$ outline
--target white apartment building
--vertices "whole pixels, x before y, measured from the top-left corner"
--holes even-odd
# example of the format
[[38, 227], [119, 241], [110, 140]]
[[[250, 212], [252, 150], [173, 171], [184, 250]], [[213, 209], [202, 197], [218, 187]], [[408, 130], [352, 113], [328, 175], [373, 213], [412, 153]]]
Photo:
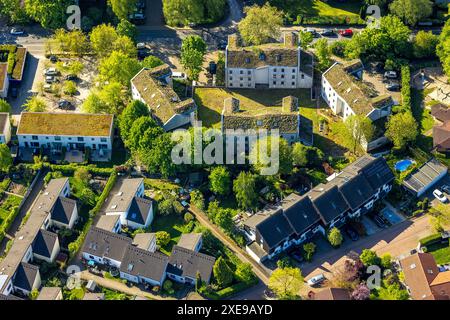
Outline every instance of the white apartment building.
[[10, 142], [11, 138], [11, 131], [10, 118], [9, 113], [4, 112], [6, 113], [0, 113], [0, 143], [8, 144]]
[[227, 88], [254, 88], [261, 87], [277, 89], [308, 88], [312, 88], [313, 82], [313, 59], [312, 55], [302, 50], [298, 44], [297, 35], [291, 32], [284, 33], [284, 43], [273, 43], [250, 47], [241, 47], [238, 43], [239, 41], [237, 35], [231, 35], [228, 39], [228, 44], [225, 53], [225, 82]]

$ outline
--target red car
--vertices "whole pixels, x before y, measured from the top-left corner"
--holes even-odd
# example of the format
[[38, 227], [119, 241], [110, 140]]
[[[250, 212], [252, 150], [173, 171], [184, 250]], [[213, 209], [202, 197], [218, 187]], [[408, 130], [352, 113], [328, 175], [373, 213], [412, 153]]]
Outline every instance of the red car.
[[344, 30], [340, 30], [339, 32], [341, 36], [347, 37], [351, 37], [353, 35], [353, 31], [350, 29], [346, 29]]

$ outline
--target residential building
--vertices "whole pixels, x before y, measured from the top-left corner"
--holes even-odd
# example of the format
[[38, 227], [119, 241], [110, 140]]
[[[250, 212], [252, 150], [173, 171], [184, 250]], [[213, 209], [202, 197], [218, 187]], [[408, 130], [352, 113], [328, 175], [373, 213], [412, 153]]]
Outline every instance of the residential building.
[[61, 288], [57, 287], [43, 287], [40, 292], [39, 295], [36, 300], [47, 300], [52, 301], [59, 300], [63, 300], [63, 296]]
[[[133, 240], [132, 245], [133, 245], [141, 249], [146, 250], [151, 252], [155, 252], [157, 248], [156, 239], [156, 234], [154, 233], [139, 233], [137, 234], [136, 234]], [[182, 236], [183, 237], [184, 233]]]
[[403, 187], [417, 197], [419, 197], [425, 193], [429, 190], [447, 174], [448, 170], [447, 166], [443, 165], [436, 159], [432, 158], [432, 159], [425, 163], [423, 165], [412, 172], [404, 179], [402, 183]]
[[441, 104], [436, 104], [431, 107], [431, 113], [434, 119], [441, 123], [433, 127], [433, 147], [439, 152], [446, 153], [450, 153], [450, 110], [447, 105]]
[[89, 292], [85, 293], [82, 300], [87, 300], [85, 301], [92, 300], [98, 301], [101, 300], [105, 300], [105, 294], [103, 293], [94, 293]]
[[129, 246], [123, 259], [120, 269], [120, 277], [135, 283], [146, 284], [154, 286], [162, 286], [163, 283], [166, 276], [166, 269], [169, 258], [164, 254], [157, 252], [151, 252], [147, 250], [132, 246]]
[[256, 110], [240, 105], [240, 101], [233, 97], [228, 98], [224, 100], [224, 106], [221, 117], [221, 131], [226, 137], [227, 149], [235, 144], [241, 139], [245, 139], [245, 144], [247, 149], [251, 148], [251, 144], [257, 140], [258, 130], [263, 129], [268, 130], [267, 134], [271, 134], [270, 130], [278, 129], [280, 137], [284, 138], [287, 142], [292, 143], [299, 141], [306, 145], [311, 146], [313, 143], [313, 125], [311, 120], [300, 115], [298, 98], [293, 96], [288, 96], [283, 98], [281, 108], [263, 108]]
[[121, 215], [102, 215], [97, 222], [96, 227], [107, 231], [115, 233], [119, 233], [121, 229], [120, 216]]
[[40, 279], [39, 268], [31, 263], [36, 259], [46, 261], [50, 263], [54, 262], [59, 252], [59, 241], [56, 233], [49, 231], [50, 227], [56, 228], [55, 220], [52, 214], [58, 201], [62, 198], [68, 197], [70, 193], [69, 178], [52, 179], [37, 198], [30, 211], [28, 219], [18, 232], [7, 255], [0, 263], [0, 293], [7, 295], [16, 292], [20, 292], [26, 295], [34, 289], [38, 289], [40, 285]]
[[6, 98], [8, 94], [9, 84], [9, 80], [7, 71], [8, 69], [8, 64], [6, 63], [0, 63], [0, 97], [2, 98]]
[[202, 234], [200, 233], [183, 233], [180, 238], [177, 245], [180, 247], [197, 252], [199, 252], [201, 248], [203, 243], [202, 238]]
[[165, 131], [170, 131], [180, 127], [186, 126], [191, 124], [192, 115], [196, 110], [196, 106], [194, 100], [190, 98], [182, 101], [173, 89], [172, 74], [170, 67], [166, 64], [150, 69], [145, 68], [135, 75], [131, 81], [131, 89], [133, 99], [138, 100], [146, 104], [151, 111], [152, 117], [162, 126]]
[[17, 135], [19, 144], [19, 148], [30, 148], [35, 149], [42, 148], [54, 152], [61, 152], [65, 149], [66, 151], [75, 150], [85, 151], [86, 147], [90, 149], [93, 155], [98, 154], [102, 157], [110, 159], [111, 155], [113, 138], [113, 124], [114, 116], [105, 114], [62, 113], [32, 112], [22, 112], [17, 130]]
[[314, 67], [313, 56], [300, 48], [297, 34], [292, 32], [285, 32], [283, 43], [272, 43], [249, 47], [240, 46], [238, 35], [230, 35], [228, 38], [228, 44], [225, 51], [225, 83], [227, 88], [244, 88], [251, 89], [258, 88], [281, 89], [308, 88], [312, 88], [313, 84], [313, 73]]
[[208, 255], [197, 252], [175, 245], [172, 250], [167, 267], [167, 277], [175, 281], [182, 283], [195, 284], [197, 277], [197, 273], [199, 273], [201, 278], [205, 283], [209, 284], [211, 277], [213, 267], [215, 262], [215, 258]]
[[151, 200], [144, 197], [144, 180], [141, 178], [136, 178], [134, 179], [120, 179], [111, 191], [109, 196], [104, 206], [104, 215], [118, 215], [120, 218], [120, 224], [123, 226], [127, 226], [132, 229], [147, 228], [153, 220], [153, 204]]
[[0, 113], [0, 144], [2, 143], [7, 144], [10, 142], [11, 138], [11, 131], [10, 118], [9, 113]]
[[412, 299], [417, 300], [450, 300], [450, 271], [440, 271], [432, 254], [426, 253], [417, 253], [401, 260], [400, 263], [404, 276], [404, 281], [410, 294]]
[[246, 235], [250, 242], [245, 249], [257, 262], [273, 258], [293, 245], [298, 245], [305, 242], [319, 232], [325, 235], [325, 230], [341, 226], [350, 219], [359, 217], [372, 209], [375, 203], [386, 196], [391, 189], [394, 176], [384, 158], [375, 158], [369, 155], [364, 155], [335, 175], [325, 184], [320, 184], [302, 196], [291, 194], [276, 205], [268, 207], [244, 221], [243, 226]]
[[82, 251], [82, 257], [86, 260], [92, 260], [97, 264], [113, 266], [119, 269], [126, 253], [126, 252], [133, 239], [128, 237], [107, 231], [96, 227], [92, 227], [86, 236]]
[[321, 96], [335, 114], [345, 119], [352, 115], [362, 115], [374, 121], [390, 115], [394, 101], [390, 95], [380, 95], [363, 83], [363, 66], [360, 60], [356, 60], [344, 64], [336, 63], [323, 73], [322, 78]]

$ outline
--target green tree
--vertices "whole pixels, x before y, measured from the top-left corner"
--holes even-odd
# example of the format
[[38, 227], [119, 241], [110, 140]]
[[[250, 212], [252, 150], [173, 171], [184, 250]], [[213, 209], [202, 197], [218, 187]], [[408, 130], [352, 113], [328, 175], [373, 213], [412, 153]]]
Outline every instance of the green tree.
[[28, 99], [24, 105], [25, 110], [29, 112], [45, 112], [46, 110], [46, 106], [45, 101], [37, 96], [32, 96], [32, 97]]
[[184, 26], [190, 23], [199, 23], [203, 22], [204, 18], [204, 8], [201, 0], [163, 0], [163, 11], [165, 20], [168, 25], [173, 26]]
[[302, 275], [300, 269], [291, 267], [286, 267], [284, 268], [279, 268], [273, 271], [269, 279], [268, 287], [281, 299], [294, 299], [299, 296], [300, 291], [304, 284]]
[[136, 120], [142, 117], [149, 117], [150, 113], [147, 105], [139, 100], [134, 100], [127, 104], [127, 105], [119, 116], [119, 126], [121, 137], [124, 142], [128, 140], [130, 133], [132, 127]]
[[299, 33], [299, 37], [300, 45], [303, 50], [307, 50], [311, 43], [313, 42], [314, 38], [313, 34], [311, 32], [307, 32], [303, 30], [300, 30]]
[[257, 208], [258, 195], [256, 191], [256, 177], [249, 172], [241, 172], [238, 176], [233, 183], [233, 190], [235, 194], [237, 202], [241, 208], [246, 210], [253, 209]]
[[432, 57], [436, 55], [436, 47], [439, 41], [439, 37], [435, 35], [430, 31], [426, 32], [427, 31], [420, 30], [416, 35], [414, 39], [413, 48], [414, 52], [414, 56], [418, 58], [423, 58]]
[[83, 63], [77, 60], [73, 61], [71, 61], [67, 68], [67, 72], [72, 75], [79, 76], [79, 74], [83, 71], [84, 67]]
[[219, 166], [212, 169], [210, 175], [209, 174], [210, 186], [210, 190], [214, 193], [223, 196], [229, 195], [231, 183], [231, 178], [229, 173], [225, 166]]
[[195, 291], [198, 292], [199, 292], [203, 285], [203, 283], [200, 272], [198, 270], [196, 274]]
[[65, 81], [64, 83], [63, 92], [68, 95], [73, 96], [78, 92], [78, 90], [75, 82], [73, 81]]
[[414, 27], [417, 23], [423, 19], [430, 17], [433, 11], [433, 2], [429, 0], [395, 0], [389, 5], [390, 12], [397, 16], [401, 19], [407, 24]]
[[52, 29], [56, 29], [65, 25], [67, 17], [66, 14], [67, 7], [72, 4], [73, 4], [71, 0], [24, 0], [26, 14], [34, 20], [41, 24], [42, 27]]
[[129, 14], [131, 14], [136, 6], [137, 0], [108, 0], [109, 5], [111, 6], [112, 10], [116, 16], [120, 19], [127, 19]]
[[439, 42], [436, 49], [436, 52], [440, 60], [443, 67], [444, 71], [449, 78], [450, 76], [450, 18], [445, 24], [439, 37]]
[[151, 149], [141, 150], [139, 157], [143, 164], [148, 167], [149, 172], [154, 173], [159, 173], [166, 178], [176, 173], [176, 166], [173, 162], [171, 156], [171, 151], [174, 145], [171, 139], [170, 133], [165, 133], [158, 136], [154, 141]]
[[164, 231], [159, 231], [155, 233], [156, 241], [158, 246], [163, 247], [167, 246], [171, 240], [170, 234], [168, 232]]
[[185, 69], [189, 78], [193, 80], [198, 80], [199, 75], [202, 69], [202, 65], [204, 60], [204, 56], [206, 52], [206, 44], [202, 38], [195, 35], [191, 35], [183, 39], [181, 50], [181, 63]]
[[328, 239], [328, 240], [332, 246], [337, 247], [341, 245], [343, 240], [343, 237], [339, 229], [335, 227], [333, 227], [329, 232], [327, 237]]
[[174, 292], [173, 285], [172, 281], [168, 280], [165, 280], [163, 284], [163, 290], [167, 292], [169, 294], [173, 294]]
[[90, 34], [90, 40], [93, 51], [99, 56], [102, 57], [108, 56], [113, 50], [115, 42], [119, 36], [117, 32], [113, 26], [109, 24], [102, 24], [93, 28]]
[[88, 50], [89, 45], [87, 37], [85, 33], [80, 30], [67, 31], [61, 28], [56, 30], [52, 38], [59, 48], [60, 51], [72, 54], [77, 56], [81, 56], [85, 54]]
[[380, 259], [374, 251], [368, 249], [364, 249], [360, 255], [359, 257], [362, 263], [367, 267], [371, 265], [379, 265], [380, 263]]
[[22, 1], [23, 0], [0, 0], [0, 14], [8, 19], [10, 23], [15, 24], [23, 24], [28, 23], [30, 18], [29, 17], [26, 12], [25, 8], [21, 5]]
[[233, 218], [232, 212], [228, 209], [225, 209], [221, 208], [217, 213], [214, 219], [215, 224], [216, 224], [223, 229], [228, 232], [231, 232], [233, 226], [233, 222], [232, 218]]
[[85, 186], [88, 186], [91, 178], [91, 174], [89, 173], [88, 169], [84, 167], [80, 167], [75, 170], [74, 175], [75, 180], [76, 180]]
[[191, 213], [187, 212], [186, 212], [184, 216], [184, 221], [185, 223], [189, 223], [189, 222], [193, 221], [194, 217]]
[[237, 280], [248, 284], [255, 280], [255, 275], [252, 269], [252, 267], [250, 263], [240, 263], [237, 267], [235, 273], [235, 277]]
[[126, 19], [122, 19], [119, 23], [116, 28], [116, 30], [119, 36], [125, 36], [132, 40], [134, 42], [136, 42], [136, 40], [138, 33], [137, 27]]
[[328, 40], [324, 38], [320, 38], [314, 45], [317, 58], [318, 62], [318, 66], [320, 70], [324, 70], [330, 67], [331, 65], [331, 50], [328, 44]]
[[0, 171], [7, 172], [12, 165], [13, 163], [13, 159], [11, 155], [11, 153], [7, 145], [5, 144], [0, 144]]
[[148, 56], [143, 60], [141, 64], [143, 68], [146, 68], [151, 69], [161, 65], [165, 63], [159, 58], [155, 56], [149, 55], [151, 56]]
[[158, 213], [165, 216], [168, 215], [170, 215], [174, 213], [174, 208], [173, 206], [174, 200], [170, 198], [168, 198], [163, 200], [158, 203]]
[[94, 192], [90, 188], [86, 187], [85, 189], [84, 187], [80, 193], [79, 198], [82, 203], [93, 207], [97, 204], [96, 203], [97, 198]]
[[82, 111], [86, 113], [97, 113], [106, 112], [104, 111], [108, 109], [106, 105], [101, 99], [97, 91], [92, 91], [87, 97], [83, 103], [81, 107]]
[[233, 280], [233, 273], [227, 263], [222, 256], [219, 256], [219, 257], [216, 261], [213, 267], [213, 273], [216, 281], [219, 287], [223, 288], [228, 286], [229, 285], [230, 285]]
[[316, 245], [312, 242], [310, 242], [303, 245], [303, 249], [305, 252], [305, 257], [307, 261], [311, 261], [311, 260], [316, 248]]
[[10, 113], [12, 108], [11, 107], [11, 106], [6, 100], [2, 99], [0, 99], [0, 112], [5, 112]]
[[400, 150], [405, 148], [408, 143], [415, 141], [418, 134], [418, 125], [415, 119], [410, 111], [398, 113], [390, 117], [386, 125], [387, 130], [386, 131], [385, 136], [389, 138], [393, 143], [395, 148]]
[[390, 269], [392, 266], [392, 257], [388, 252], [381, 257], [380, 262], [381, 266], [385, 269]]
[[298, 166], [302, 167], [307, 165], [308, 164], [307, 153], [305, 149], [305, 146], [299, 142], [297, 142], [293, 144], [292, 149], [292, 161], [294, 166]]
[[39, 291], [38, 289], [34, 289], [30, 292], [29, 296], [31, 300], [36, 300], [39, 295]]
[[199, 209], [202, 210], [204, 209], [205, 205], [204, 197], [202, 193], [198, 190], [192, 190], [190, 193], [191, 200], [190, 198], [191, 203]]
[[137, 55], [137, 49], [135, 44], [129, 37], [125, 36], [119, 36], [115, 41], [113, 44], [113, 50], [119, 52], [120, 52], [131, 58], [135, 59]]
[[128, 55], [122, 52], [117, 51], [113, 51], [110, 56], [102, 60], [99, 65], [99, 79], [103, 82], [117, 82], [124, 86], [129, 87], [131, 79], [141, 70], [141, 66], [139, 62], [134, 58], [129, 57]]
[[129, 148], [134, 152], [140, 150], [140, 142], [144, 135], [147, 130], [152, 127], [156, 127], [156, 122], [150, 117], [146, 116], [142, 116], [133, 122], [128, 135], [128, 139], [124, 141], [125, 145]]
[[377, 290], [376, 295], [373, 299], [382, 300], [407, 300], [409, 299], [409, 295], [407, 291], [406, 290], [401, 288], [399, 283], [395, 283], [391, 284], [385, 284], [380, 288]]
[[342, 124], [335, 126], [340, 129], [338, 129], [339, 135], [342, 140], [343, 145], [349, 149], [354, 154], [355, 154], [359, 146], [365, 147], [366, 144], [371, 141], [375, 130], [371, 120], [362, 114], [360, 115], [352, 115], [348, 116]]
[[241, 36], [247, 45], [259, 45], [265, 43], [272, 38], [278, 38], [280, 34], [280, 29], [283, 24], [283, 12], [272, 6], [266, 4], [262, 7], [255, 5], [249, 7], [245, 7], [244, 10], [246, 17], [239, 22], [238, 27]]
[[[293, 168], [292, 153], [292, 149], [287, 141], [283, 137], [278, 139], [268, 135], [267, 137], [258, 139], [257, 143], [254, 144], [250, 152], [249, 157], [253, 164], [255, 170], [264, 175], [264, 170], [271, 170], [271, 168], [276, 169], [276, 165], [278, 165], [277, 173], [284, 175], [291, 173]], [[273, 147], [278, 153], [278, 155], [272, 155]], [[271, 145], [275, 142], [275, 146]]]

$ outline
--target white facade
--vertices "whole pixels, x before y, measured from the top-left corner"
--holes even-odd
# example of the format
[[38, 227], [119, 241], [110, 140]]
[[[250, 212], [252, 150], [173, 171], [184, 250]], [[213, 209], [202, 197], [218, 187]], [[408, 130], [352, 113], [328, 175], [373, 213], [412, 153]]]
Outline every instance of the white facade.
[[321, 93], [322, 97], [331, 109], [335, 115], [341, 116], [344, 120], [350, 116], [356, 114], [353, 110], [349, 105], [334, 89], [324, 76], [322, 78], [322, 88]]
[[92, 150], [97, 150], [101, 149], [109, 151], [112, 151], [112, 129], [111, 131], [111, 135], [103, 137], [81, 136], [73, 136], [51, 135], [39, 135], [23, 134], [17, 135], [19, 144], [19, 147], [30, 148], [38, 148], [42, 147], [54, 150], [62, 150], [63, 147], [69, 150], [84, 150], [84, 148], [88, 147]]
[[50, 258], [39, 255], [33, 252], [34, 259], [35, 258], [36, 258], [40, 260], [43, 260], [49, 263], [53, 263], [55, 260], [60, 251], [60, 246], [59, 239], [57, 238], [51, 254], [50, 257]]
[[52, 225], [57, 227], [58, 228], [63, 228], [72, 229], [74, 225], [78, 219], [78, 210], [76, 204], [75, 206], [72, 213], [71, 218], [68, 224], [60, 223], [62, 222], [56, 221], [51, 219], [51, 223]]
[[10, 142], [11, 138], [11, 127], [9, 118], [9, 114], [5, 113], [7, 114], [7, 120], [5, 123], [5, 124], [3, 132], [0, 132], [0, 143], [8, 144]]
[[9, 78], [7, 74], [7, 68], [8, 67], [4, 68], [5, 72], [4, 77], [4, 81], [2, 85], [0, 85], [0, 86], [2, 89], [0, 91], [0, 97], [2, 98], [6, 98], [8, 94], [9, 84]]

